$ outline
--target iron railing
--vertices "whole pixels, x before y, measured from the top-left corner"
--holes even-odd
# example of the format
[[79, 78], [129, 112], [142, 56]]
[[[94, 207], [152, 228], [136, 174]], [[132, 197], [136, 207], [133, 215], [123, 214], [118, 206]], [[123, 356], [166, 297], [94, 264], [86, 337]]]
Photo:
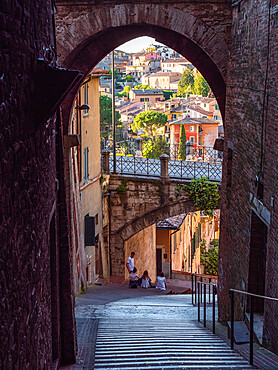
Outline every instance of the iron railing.
[[[210, 275], [203, 274], [191, 273], [191, 278], [192, 290], [191, 288], [192, 294], [192, 305], [197, 304], [198, 284], [198, 282], [205, 283], [208, 285], [209, 285], [209, 303], [211, 303], [211, 291], [210, 286], [212, 283], [212, 281], [218, 281], [218, 276]], [[217, 286], [217, 283], [212, 284]], [[202, 296], [201, 298], [201, 304], [202, 302]], [[204, 280], [208, 280], [207, 282]], [[199, 282], [198, 280], [199, 278]], [[195, 299], [195, 303], [194, 301]]]
[[[160, 165], [160, 160], [157, 160], [146, 158], [128, 157], [122, 156], [117, 156], [116, 161], [116, 167], [117, 173], [125, 175], [147, 176], [148, 177], [160, 177], [161, 172]], [[113, 156], [110, 156], [110, 168], [113, 163]]]
[[[202, 301], [202, 284], [204, 288], [203, 291], [203, 324], [205, 328], [206, 326], [206, 316], [207, 296], [207, 286], [212, 287], [212, 326], [213, 334], [215, 334], [215, 317], [216, 309], [215, 311], [216, 302], [215, 298], [217, 294], [217, 289], [215, 284], [209, 284], [202, 282], [198, 282], [198, 295], [197, 293], [198, 301], [198, 322], [201, 322], [201, 309], [200, 309]], [[210, 298], [210, 293], [209, 296]]]
[[237, 293], [245, 295], [249, 297], [250, 297], [250, 329], [249, 327], [250, 335], [249, 357], [249, 361], [250, 365], [253, 365], [253, 352], [254, 330], [254, 298], [256, 298], [278, 302], [278, 298], [269, 297], [255, 294], [244, 291], [234, 289], [230, 289], [231, 312], [231, 349], [234, 349], [234, 293]]
[[179, 178], [186, 179], [196, 179], [202, 177], [206, 177], [212, 181], [220, 182], [222, 178], [222, 163], [201, 162], [189, 161], [182, 161], [170, 160], [168, 166], [169, 176], [172, 178], [181, 179]]
[[[169, 178], [179, 180], [190, 180], [202, 177], [206, 177], [208, 180], [216, 182], [221, 182], [222, 176], [222, 163], [216, 163], [193, 162], [189, 161], [174, 161], [170, 160], [168, 163], [168, 170]], [[160, 159], [144, 158], [118, 155], [116, 158], [116, 172], [123, 175], [131, 175], [153, 177], [161, 177], [161, 163]], [[113, 156], [109, 155], [110, 168], [113, 168]]]

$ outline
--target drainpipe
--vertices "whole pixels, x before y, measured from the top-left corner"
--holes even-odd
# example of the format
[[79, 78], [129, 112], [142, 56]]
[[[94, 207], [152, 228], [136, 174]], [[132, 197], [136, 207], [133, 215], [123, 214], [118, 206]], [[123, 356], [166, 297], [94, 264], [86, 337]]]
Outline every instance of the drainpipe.
[[[79, 174], [79, 180], [81, 184], [82, 178], [82, 141], [81, 124], [81, 111], [82, 110], [78, 109], [79, 126], [80, 142], [80, 148], [79, 152], [80, 154], [79, 163], [80, 167]], [[81, 92], [79, 88], [78, 100], [79, 100], [78, 104], [81, 105]]]
[[171, 238], [173, 234], [177, 233], [180, 229], [178, 227], [178, 229], [170, 234], [170, 279], [172, 279], [172, 238]]

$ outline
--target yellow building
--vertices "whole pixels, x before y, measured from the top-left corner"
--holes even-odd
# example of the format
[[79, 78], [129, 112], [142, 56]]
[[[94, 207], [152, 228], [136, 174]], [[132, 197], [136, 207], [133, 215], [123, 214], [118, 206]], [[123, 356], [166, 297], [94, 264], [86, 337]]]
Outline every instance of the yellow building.
[[[87, 79], [84, 82], [79, 93], [79, 98], [81, 109], [78, 109], [79, 113], [78, 120], [78, 131], [81, 141], [79, 156], [80, 189], [81, 207], [81, 222], [84, 233], [84, 245], [86, 257], [86, 276], [87, 284], [91, 284], [95, 282], [97, 278], [108, 278], [107, 256], [104, 249], [103, 232], [102, 190], [100, 181], [101, 177], [100, 146], [100, 129], [99, 78], [110, 73], [100, 68], [94, 68]], [[83, 109], [85, 105], [89, 105], [88, 109]]]
[[172, 275], [172, 271], [178, 271], [202, 273], [204, 272], [204, 268], [201, 264], [200, 258], [201, 254], [200, 245], [203, 239], [206, 241], [206, 248], [208, 248], [211, 241], [219, 238], [219, 212], [216, 211], [213, 219], [205, 216], [199, 211], [187, 214], [183, 214], [172, 217], [159, 222], [156, 225], [156, 255], [157, 273], [163, 271], [168, 278]]

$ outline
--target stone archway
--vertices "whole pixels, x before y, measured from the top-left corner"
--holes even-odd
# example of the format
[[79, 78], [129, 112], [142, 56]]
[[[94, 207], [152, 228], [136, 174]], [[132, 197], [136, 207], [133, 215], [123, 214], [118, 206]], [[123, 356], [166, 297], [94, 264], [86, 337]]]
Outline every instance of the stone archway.
[[[124, 245], [126, 241], [136, 234], [161, 220], [184, 213], [188, 213], [195, 210], [193, 203], [186, 192], [176, 193], [177, 181], [160, 181], [157, 179], [147, 178], [125, 177], [111, 174], [109, 184], [109, 190], [111, 199], [110, 210], [110, 259], [112, 275], [124, 276], [125, 264], [125, 252]], [[127, 180], [126, 190], [124, 194], [117, 193], [117, 189], [124, 178]]]
[[[57, 46], [60, 66], [68, 68], [77, 69], [87, 75], [94, 66], [108, 53], [123, 43], [133, 38], [145, 35], [150, 36], [174, 49], [183, 55], [196, 66], [205, 77], [211, 86], [220, 106], [221, 112], [224, 118], [226, 89], [227, 67], [229, 40], [231, 21], [231, 9], [229, 3], [221, 1], [202, 4], [198, 2], [182, 4], [177, 3], [171, 4], [163, 1], [159, 4], [150, 2], [115, 4], [109, 2], [98, 5], [91, 1], [84, 4], [81, 0], [77, 6], [71, 1], [56, 0], [57, 11], [56, 18]], [[63, 105], [63, 113], [64, 123], [66, 126], [70, 116], [73, 100], [79, 86], [76, 86]]]

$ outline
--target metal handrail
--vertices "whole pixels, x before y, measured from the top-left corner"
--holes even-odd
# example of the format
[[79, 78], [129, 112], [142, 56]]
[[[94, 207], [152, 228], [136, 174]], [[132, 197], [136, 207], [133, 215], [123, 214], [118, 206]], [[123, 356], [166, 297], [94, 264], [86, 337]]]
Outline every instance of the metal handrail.
[[231, 303], [231, 349], [234, 349], [234, 293], [238, 293], [243, 294], [247, 296], [250, 296], [250, 336], [249, 357], [249, 361], [250, 365], [253, 365], [253, 348], [254, 326], [254, 316], [253, 305], [254, 297], [278, 302], [278, 298], [270, 297], [256, 294], [234, 289], [230, 289], [229, 292]]
[[[203, 324], [205, 328], [206, 326], [206, 293], [207, 289], [206, 288], [208, 284], [210, 289], [210, 286], [212, 286], [212, 290], [213, 294], [212, 293], [213, 301], [212, 320], [212, 324], [213, 334], [215, 334], [215, 297], [217, 293], [217, 289], [215, 284], [200, 282], [198, 282], [198, 322], [202, 321], [201, 320], [200, 316], [200, 305], [201, 301], [200, 296], [202, 297], [202, 285], [204, 285], [204, 291], [203, 295], [204, 303], [203, 308], [204, 306], [203, 315]], [[210, 291], [209, 293], [209, 299], [210, 297]]]
[[[211, 282], [211, 280], [218, 280], [218, 276], [201, 274], [193, 273], [191, 273], [192, 293], [191, 292], [192, 298], [192, 306], [194, 303], [194, 297], [195, 299], [195, 305], [197, 302], [197, 278], [200, 277], [202, 283], [203, 279], [204, 278], [205, 278], [209, 279], [209, 283], [208, 286]], [[210, 302], [210, 286], [209, 288], [209, 304]], [[201, 304], [202, 302], [202, 297], [201, 299]]]

